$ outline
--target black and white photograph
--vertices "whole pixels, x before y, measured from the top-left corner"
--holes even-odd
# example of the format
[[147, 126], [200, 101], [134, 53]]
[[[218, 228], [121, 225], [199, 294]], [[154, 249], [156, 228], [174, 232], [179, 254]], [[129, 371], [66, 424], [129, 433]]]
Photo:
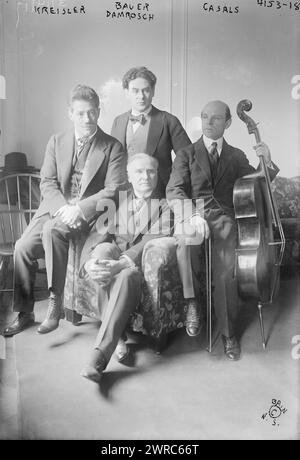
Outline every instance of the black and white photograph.
[[0, 0], [0, 440], [96, 441], [97, 455], [201, 455], [201, 440], [300, 440], [300, 0], [128, 0]]

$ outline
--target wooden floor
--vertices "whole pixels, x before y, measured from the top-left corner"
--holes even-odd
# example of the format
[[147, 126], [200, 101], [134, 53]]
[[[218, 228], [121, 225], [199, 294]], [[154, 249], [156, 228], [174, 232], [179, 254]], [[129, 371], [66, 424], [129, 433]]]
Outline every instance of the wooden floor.
[[[268, 341], [267, 350], [262, 349], [259, 325], [256, 310], [245, 311], [243, 319], [242, 358], [239, 362], [230, 362], [225, 358], [220, 340], [215, 346], [211, 354], [206, 351], [204, 337], [190, 339], [183, 329], [171, 334], [168, 347], [162, 355], [155, 355], [145, 341], [136, 336], [131, 337], [131, 343], [135, 351], [136, 361], [134, 367], [125, 367], [112, 359], [105, 373], [101, 387], [81, 377], [80, 373], [96, 336], [98, 324], [85, 317], [82, 326], [76, 327], [63, 320], [59, 329], [42, 337], [36, 333], [37, 324], [43, 320], [47, 306], [46, 300], [36, 303], [36, 324], [24, 332], [6, 340], [3, 352], [3, 337], [0, 360], [1, 381], [0, 414], [0, 439], [95, 439], [99, 440], [120, 439], [194, 440], [227, 439], [300, 439], [299, 419], [300, 353], [295, 343], [300, 336], [299, 287], [299, 276], [295, 276], [282, 280], [278, 297], [272, 306], [264, 307], [265, 330]], [[281, 410], [274, 408], [274, 400], [280, 401]], [[4, 313], [2, 308], [2, 325]]]

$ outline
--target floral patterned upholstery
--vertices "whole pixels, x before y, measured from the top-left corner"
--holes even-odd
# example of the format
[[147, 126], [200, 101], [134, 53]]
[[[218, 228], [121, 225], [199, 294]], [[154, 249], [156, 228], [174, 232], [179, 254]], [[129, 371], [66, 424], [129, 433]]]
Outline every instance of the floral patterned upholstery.
[[[158, 343], [167, 333], [184, 326], [185, 316], [185, 306], [179, 274], [177, 267], [175, 240], [171, 237], [162, 237], [148, 242], [144, 249], [142, 260], [142, 266], [144, 277], [141, 303], [130, 318], [129, 329], [148, 335]], [[92, 317], [101, 320], [101, 308], [104, 292], [96, 282], [88, 278], [83, 279], [78, 277], [78, 271], [80, 255], [84, 240], [80, 238], [70, 244], [69, 256], [64, 297], [64, 306], [68, 319], [75, 318], [69, 313], [73, 311], [80, 315]], [[205, 272], [202, 281], [204, 296], [205, 294]]]
[[279, 176], [274, 179], [272, 183], [272, 187], [278, 208], [281, 219], [294, 218], [300, 218], [300, 176], [295, 177], [291, 178], [286, 178]]
[[99, 297], [101, 296], [101, 292], [96, 283], [91, 280], [82, 279], [78, 275], [81, 251], [85, 240], [83, 236], [70, 241], [70, 245], [64, 294], [64, 307], [67, 312], [67, 318], [72, 318], [68, 311], [74, 311], [81, 315], [85, 315], [99, 319], [101, 318], [101, 312], [99, 309]]
[[283, 261], [283, 266], [300, 266], [300, 185], [300, 175], [292, 178], [288, 178], [277, 176], [272, 183], [272, 186], [280, 217], [286, 241], [285, 251]]

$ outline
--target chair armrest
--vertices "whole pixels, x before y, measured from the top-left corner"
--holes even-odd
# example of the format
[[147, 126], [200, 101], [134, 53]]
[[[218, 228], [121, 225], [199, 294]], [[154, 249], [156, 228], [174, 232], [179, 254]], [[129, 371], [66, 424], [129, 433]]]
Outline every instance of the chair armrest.
[[176, 252], [176, 241], [174, 237], [162, 237], [150, 240], [145, 246], [143, 251], [142, 260], [142, 269], [145, 276], [147, 276], [147, 269], [156, 270], [163, 266], [176, 262], [177, 265]]

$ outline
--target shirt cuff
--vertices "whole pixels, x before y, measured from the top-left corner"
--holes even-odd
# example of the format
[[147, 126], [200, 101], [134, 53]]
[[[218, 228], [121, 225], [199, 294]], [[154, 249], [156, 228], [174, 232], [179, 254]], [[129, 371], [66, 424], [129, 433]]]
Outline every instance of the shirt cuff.
[[138, 268], [130, 257], [124, 254], [120, 256], [120, 259], [126, 260], [128, 266], [126, 267], [132, 270], [138, 270]]

